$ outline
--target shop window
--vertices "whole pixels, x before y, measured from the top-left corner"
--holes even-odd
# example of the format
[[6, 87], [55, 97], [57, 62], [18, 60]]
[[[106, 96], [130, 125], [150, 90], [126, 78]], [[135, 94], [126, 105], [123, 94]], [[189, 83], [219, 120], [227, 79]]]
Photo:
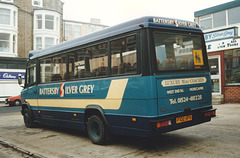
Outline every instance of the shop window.
[[224, 54], [225, 73], [225, 83], [228, 85], [240, 85], [240, 49], [236, 49], [236, 50], [225, 51]]
[[111, 72], [114, 76], [115, 75], [130, 73], [136, 73], [137, 62], [136, 53], [137, 55], [136, 44], [136, 35], [128, 37], [119, 39], [111, 42]]
[[7, 64], [1, 64], [0, 62], [0, 68], [2, 69], [6, 69], [7, 68]]
[[11, 10], [7, 9], [0, 8], [0, 24], [10, 25], [10, 11]]

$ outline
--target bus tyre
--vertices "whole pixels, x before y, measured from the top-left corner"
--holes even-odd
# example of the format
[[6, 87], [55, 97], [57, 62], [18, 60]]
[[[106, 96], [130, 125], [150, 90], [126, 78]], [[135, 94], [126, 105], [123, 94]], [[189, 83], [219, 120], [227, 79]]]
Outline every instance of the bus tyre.
[[108, 131], [104, 122], [101, 118], [102, 117], [100, 117], [96, 115], [92, 115], [89, 119], [87, 125], [87, 132], [90, 139], [94, 144], [105, 144], [107, 142], [108, 138]]
[[25, 108], [23, 113], [24, 123], [26, 127], [30, 128], [34, 127], [35, 123], [34, 124], [32, 113], [29, 108]]

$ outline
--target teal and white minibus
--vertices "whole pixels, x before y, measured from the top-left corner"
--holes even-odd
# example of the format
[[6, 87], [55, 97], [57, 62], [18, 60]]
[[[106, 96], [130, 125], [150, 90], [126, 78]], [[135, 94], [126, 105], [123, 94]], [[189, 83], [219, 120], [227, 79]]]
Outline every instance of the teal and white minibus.
[[24, 89], [21, 94], [22, 100], [22, 113], [26, 127], [33, 127], [37, 123], [86, 130], [92, 142], [96, 144], [102, 144], [106, 142], [110, 135], [119, 135], [155, 136], [161, 133], [191, 126], [210, 121], [215, 116], [216, 109], [212, 108], [211, 91], [211, 83], [206, 48], [204, 41], [203, 33], [196, 23], [181, 20], [157, 17], [142, 17], [116, 26], [110, 27], [100, 31], [44, 49], [29, 52], [29, 59], [27, 65]]

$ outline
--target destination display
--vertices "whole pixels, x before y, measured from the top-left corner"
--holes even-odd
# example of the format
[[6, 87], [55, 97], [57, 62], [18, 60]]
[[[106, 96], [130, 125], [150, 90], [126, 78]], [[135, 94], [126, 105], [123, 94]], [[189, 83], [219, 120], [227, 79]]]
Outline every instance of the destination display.
[[177, 27], [181, 26], [188, 27], [198, 27], [198, 25], [196, 23], [192, 22], [177, 20], [170, 19], [160, 18], [153, 18], [153, 23], [157, 23], [171, 25], [175, 25]]

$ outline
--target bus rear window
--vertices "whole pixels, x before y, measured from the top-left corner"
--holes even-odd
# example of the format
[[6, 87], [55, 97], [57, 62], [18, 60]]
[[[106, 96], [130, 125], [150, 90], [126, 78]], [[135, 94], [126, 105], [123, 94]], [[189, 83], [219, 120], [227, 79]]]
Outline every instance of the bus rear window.
[[186, 35], [180, 34], [168, 34], [164, 33], [154, 32], [153, 35], [154, 39], [154, 43], [156, 55], [157, 69], [158, 71], [179, 70], [185, 70], [204, 69], [205, 67], [205, 62], [203, 53], [203, 45], [201, 36]]

